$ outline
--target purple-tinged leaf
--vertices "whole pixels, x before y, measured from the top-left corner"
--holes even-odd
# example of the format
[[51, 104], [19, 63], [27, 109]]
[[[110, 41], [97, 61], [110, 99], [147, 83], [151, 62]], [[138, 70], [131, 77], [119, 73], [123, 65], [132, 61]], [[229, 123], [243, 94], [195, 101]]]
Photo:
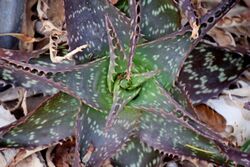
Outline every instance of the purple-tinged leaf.
[[[120, 113], [114, 125], [110, 128], [108, 132], [105, 132], [106, 114], [100, 112], [90, 108], [84, 106], [83, 110], [82, 115], [79, 117], [81, 121], [81, 125], [79, 131], [81, 141], [80, 142], [80, 150], [82, 161], [84, 160], [86, 164], [94, 166], [99, 166], [102, 162], [102, 161], [112, 157], [116, 153], [120, 150], [127, 141], [129, 141], [130, 136], [136, 132], [137, 121], [140, 114], [141, 113], [130, 108], [125, 109], [124, 111]], [[91, 146], [93, 151], [87, 159], [85, 155], [89, 152], [88, 151]]]
[[191, 27], [193, 23], [196, 22], [197, 22], [197, 17], [194, 11], [194, 6], [193, 8], [192, 4], [190, 0], [179, 0], [179, 2], [178, 2], [181, 8], [182, 12], [186, 17], [190, 24]]
[[[232, 160], [239, 164], [243, 165], [248, 166], [250, 162], [249, 159], [250, 154], [244, 153], [236, 149], [226, 145], [217, 141], [212, 141], [205, 138], [196, 133], [196, 134], [192, 131], [183, 126], [174, 120], [170, 119], [164, 119], [156, 115], [149, 113], [145, 113], [141, 118], [141, 122], [140, 137], [142, 141], [155, 148], [166, 153], [180, 156], [184, 156], [202, 159], [219, 164], [229, 164], [233, 163], [229, 160]], [[153, 129], [155, 128], [159, 129], [156, 131]]]
[[25, 71], [21, 70], [18, 68], [10, 66], [9, 64], [4, 62], [4, 64], [1, 64], [0, 62], [0, 77], [2, 82], [5, 83], [1, 86], [1, 89], [3, 89], [7, 86], [5, 85], [10, 85], [14, 87], [22, 87], [26, 88], [31, 91], [35, 93], [54, 94], [59, 91], [58, 90], [58, 89], [52, 87], [47, 84], [46, 80], [35, 78], [33, 76], [29, 71]]
[[181, 71], [177, 82], [184, 91], [186, 92], [193, 103], [198, 103], [203, 102], [214, 96], [218, 95], [219, 93], [233, 81], [246, 69], [250, 66], [250, 56], [239, 52], [231, 51], [226, 48], [216, 47], [212, 45], [205, 43], [200, 43], [190, 54], [187, 58]]
[[215, 143], [203, 137], [187, 128], [174, 119], [165, 119], [161, 117], [151, 113], [145, 112], [141, 118], [141, 125], [139, 137], [140, 137], [141, 141], [154, 148], [165, 153], [180, 156], [184, 156], [202, 159], [218, 163], [223, 163], [226, 159], [226, 157], [223, 157]]
[[[53, 143], [56, 143], [61, 140], [65, 139], [74, 135], [75, 122], [81, 106], [80, 101], [66, 94], [60, 93], [53, 97], [48, 101], [42, 104], [38, 109], [31, 113], [27, 116], [18, 120], [13, 126], [13, 124], [6, 127], [0, 129], [5, 133], [1, 135], [0, 142], [0, 147], [35, 147], [43, 145], [49, 145]], [[6, 128], [8, 130], [6, 133]]]
[[151, 167], [157, 166], [160, 164], [161, 160], [161, 156], [159, 152], [158, 151], [154, 151], [153, 148], [148, 146], [142, 142], [140, 142], [136, 137], [129, 142], [128, 141], [127, 145], [112, 158], [112, 163], [116, 166], [121, 166], [119, 167], [127, 166], [146, 167], [146, 166]]
[[172, 0], [145, 0], [141, 0], [141, 25], [142, 33], [146, 35], [144, 35], [145, 39], [152, 40], [156, 39], [165, 35], [172, 33], [177, 30], [180, 26], [181, 17], [180, 14], [179, 10]]
[[[80, 142], [81, 140], [80, 131], [82, 123], [82, 112], [84, 112], [82, 109], [84, 107], [81, 107], [81, 113], [78, 114], [75, 122], [76, 126], [75, 124], [75, 148], [74, 152], [75, 152], [74, 154], [73, 167], [80, 167], [82, 163], [80, 162], [82, 162], [80, 152]], [[93, 147], [91, 147], [88, 151], [88, 152], [90, 155], [93, 151]]]
[[[84, 103], [94, 108], [96, 108], [102, 111], [109, 111], [111, 107], [112, 103], [112, 96], [107, 87], [107, 80], [108, 62], [107, 58], [104, 58], [91, 62], [87, 64], [74, 66], [66, 66], [65, 68], [61, 68], [55, 69], [53, 68], [39, 67], [35, 65], [12, 61], [11, 62], [3, 60], [6, 66], [16, 73], [18, 70], [18, 75], [15, 77], [19, 77], [20, 79], [21, 86], [27, 88], [39, 88], [42, 86], [50, 86], [50, 89], [46, 89], [50, 94], [52, 90], [59, 90], [81, 99]], [[28, 85], [22, 82], [24, 78], [28, 78], [27, 82], [32, 81], [32, 85]]]
[[23, 51], [14, 50], [4, 49], [0, 48], [0, 58], [3, 57], [4, 57], [15, 60], [28, 62], [30, 58], [31, 59], [33, 56], [34, 58], [34, 55], [30, 53], [22, 52]]
[[140, 0], [129, 0], [130, 6], [131, 16], [131, 20], [130, 27], [131, 25], [130, 38], [129, 54], [128, 59], [128, 65], [126, 73], [126, 78], [129, 80], [131, 76], [133, 62], [133, 58], [135, 54], [135, 52], [136, 46], [139, 40], [140, 34], [140, 30], [141, 12], [141, 7]]
[[[1, 82], [3, 83], [0, 87], [0, 89], [5, 89], [5, 87], [9, 88], [11, 86], [19, 87], [18, 86], [24, 87], [28, 90], [33, 92], [36, 93], [55, 94], [54, 93], [58, 92], [58, 90], [50, 86], [45, 82], [42, 82], [38, 80], [40, 79], [35, 79], [30, 76], [30, 73], [36, 73], [40, 76], [56, 69], [59, 70], [67, 68], [68, 68], [73, 65], [72, 64], [68, 62], [57, 64], [53, 64], [47, 56], [42, 56], [38, 58], [34, 58], [34, 55], [30, 53], [20, 51], [16, 51], [4, 49], [0, 50], [0, 62], [1, 60], [0, 67], [0, 74]], [[30, 64], [24, 62], [28, 61]], [[36, 68], [39, 68], [39, 73], [38, 71]], [[26, 69], [25, 72], [22, 70]]]
[[239, 2], [239, 0], [222, 0], [215, 8], [211, 10], [203, 16], [200, 18], [200, 22], [199, 37], [200, 38], [204, 37], [209, 30], [222, 18], [225, 14]]
[[157, 69], [163, 71], [157, 78], [159, 82], [163, 85], [165, 89], [169, 90], [173, 84], [179, 72], [183, 65], [184, 61], [193, 48], [195, 47], [200, 40], [206, 33], [206, 32], [210, 30], [214, 24], [232, 8], [237, 2], [232, 0], [231, 1], [225, 2], [220, 3], [213, 11], [218, 11], [216, 16], [211, 12], [210, 12], [201, 18], [201, 25], [199, 33], [200, 33], [199, 37], [195, 40], [190, 40], [190, 35], [192, 34], [188, 33], [191, 27], [187, 26], [178, 32], [165, 37], [160, 38], [151, 42], [144, 44], [138, 46], [136, 52], [135, 61], [137, 61], [137, 64], [144, 64], [149, 70], [153, 70]]
[[207, 137], [211, 139], [221, 141], [225, 141], [224, 139], [214, 132], [206, 127], [206, 126], [196, 121], [195, 122], [196, 118], [187, 111], [176, 101], [175, 101], [173, 97], [169, 94], [154, 80], [149, 80], [145, 83], [144, 83], [141, 89], [140, 93], [137, 98], [132, 101], [127, 105], [137, 109], [142, 110], [156, 114], [166, 119], [176, 120], [174, 121], [177, 122], [181, 125], [194, 131], [197, 133]]
[[250, 153], [242, 152], [244, 151], [239, 151], [238, 149], [234, 148], [228, 147], [222, 144], [222, 143], [217, 142], [216, 142], [218, 146], [219, 144], [220, 149], [229, 159], [234, 161], [236, 165], [250, 166]]
[[179, 4], [181, 8], [182, 12], [186, 17], [189, 23], [192, 28], [192, 33], [191, 37], [195, 39], [198, 37], [199, 24], [199, 20], [194, 11], [194, 9], [192, 5], [190, 0], [179, 0]]
[[[180, 28], [181, 22], [181, 18], [180, 13], [178, 8], [173, 1], [174, 0], [148, 0], [150, 1], [145, 0], [141, 0], [141, 26], [143, 37], [148, 40], [153, 40], [168, 34], [170, 34], [174, 32]], [[116, 6], [127, 15], [130, 15], [132, 19], [132, 17], [129, 11], [129, 0], [119, 0]]]
[[106, 57], [101, 59], [97, 60], [87, 64], [81, 65], [76, 66], [65, 70], [58, 71], [51, 77], [51, 81], [60, 84], [63, 88], [59, 90], [61, 90], [80, 98], [85, 104], [101, 111], [109, 111], [111, 107], [112, 103], [112, 94], [109, 92], [107, 84], [108, 60]]
[[124, 44], [129, 44], [129, 19], [124, 15], [120, 12], [112, 5], [106, 0], [84, 0], [78, 1], [64, 0], [67, 34], [68, 32], [68, 39], [70, 50], [76, 49], [75, 48], [84, 44], [88, 44], [90, 47], [84, 50], [82, 54], [76, 54], [79, 56], [75, 59], [81, 62], [86, 62], [94, 58], [101, 57], [108, 51], [108, 46], [106, 29], [105, 24], [105, 15], [109, 16], [110, 20], [114, 25], [119, 37]]

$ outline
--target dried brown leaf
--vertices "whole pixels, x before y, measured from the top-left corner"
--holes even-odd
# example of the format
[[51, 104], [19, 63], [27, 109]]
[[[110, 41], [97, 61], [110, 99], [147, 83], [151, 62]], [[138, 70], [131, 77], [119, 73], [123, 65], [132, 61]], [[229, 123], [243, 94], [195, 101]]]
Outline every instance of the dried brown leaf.
[[[209, 35], [213, 37], [213, 38], [219, 45], [224, 46], [233, 46], [237, 45], [241, 47], [247, 48], [249, 49], [250, 48], [250, 44], [248, 40], [247, 41], [247, 37], [250, 37], [250, 12], [249, 8], [241, 4], [236, 5], [232, 10], [231, 10], [221, 19], [219, 21], [211, 31], [210, 29]], [[206, 13], [211, 9], [215, 7], [220, 1], [221, 0], [193, 0], [193, 2], [196, 12], [198, 16], [204, 15]], [[237, 37], [232, 37], [234, 36], [231, 34], [233, 34]]]
[[[25, 160], [28, 157], [32, 156], [30, 155], [35, 155], [36, 157], [36, 154], [34, 153], [36, 153], [46, 148], [47, 147], [38, 147], [32, 150], [19, 149], [18, 153], [15, 156], [12, 160], [8, 165], [10, 167], [15, 167], [21, 162], [25, 164], [26, 163], [21, 161]], [[32, 158], [29, 158], [29, 160], [27, 160], [27, 163], [31, 163], [32, 165], [33, 161], [32, 163]]]
[[46, 152], [46, 158], [47, 166], [50, 167], [55, 167], [54, 163], [51, 161], [53, 160], [52, 151], [54, 150], [55, 146], [51, 146], [53, 147], [49, 147]]
[[234, 39], [231, 33], [228, 32], [222, 29], [217, 28], [213, 28], [208, 34], [213, 37], [214, 40], [221, 46], [225, 47], [232, 46], [236, 46], [235, 40]]
[[47, 12], [48, 20], [49, 20], [57, 27], [62, 30], [65, 22], [64, 8], [64, 4], [63, 0], [49, 0], [48, 4], [49, 8]]
[[38, 0], [37, 5], [37, 10], [38, 16], [40, 20], [43, 20], [49, 18], [47, 16], [47, 12], [49, 8], [48, 3], [48, 1], [46, 0]]
[[222, 116], [219, 114], [214, 110], [208, 106], [204, 104], [200, 104], [196, 106], [195, 107], [195, 112], [200, 121], [204, 122], [205, 123], [213, 129], [218, 132], [224, 132], [224, 131], [226, 127], [226, 121], [223, 116]]
[[5, 167], [9, 165], [13, 160], [15, 156], [18, 152], [20, 150], [16, 149], [8, 149], [6, 150], [0, 151], [0, 165], [1, 167]]
[[56, 167], [70, 167], [70, 164], [74, 164], [73, 163], [75, 152], [75, 148], [74, 150], [75, 144], [75, 140], [67, 140], [69, 141], [65, 141], [62, 145], [57, 145], [55, 149], [54, 156], [53, 154], [54, 158], [53, 161]]
[[[12, 167], [44, 167], [45, 165], [43, 161], [44, 161], [42, 158], [42, 156], [37, 156], [40, 154], [33, 154], [23, 160], [15, 166]], [[9, 167], [11, 167], [10, 165]]]

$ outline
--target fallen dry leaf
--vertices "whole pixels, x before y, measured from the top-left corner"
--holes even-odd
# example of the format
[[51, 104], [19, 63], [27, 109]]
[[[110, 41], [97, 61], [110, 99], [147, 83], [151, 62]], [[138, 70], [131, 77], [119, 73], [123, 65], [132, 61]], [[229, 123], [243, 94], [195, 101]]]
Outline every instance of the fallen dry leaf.
[[222, 29], [218, 28], [213, 28], [208, 34], [212, 36], [215, 41], [221, 46], [225, 47], [232, 46], [236, 46], [235, 40], [234, 39], [231, 33], [228, 32]]
[[223, 132], [225, 130], [226, 126], [226, 121], [223, 116], [222, 116], [219, 114], [214, 110], [205, 104], [200, 104], [196, 106], [195, 107], [196, 111], [195, 109], [196, 114], [200, 121], [204, 122], [205, 123], [211, 127], [213, 129], [218, 132]]
[[74, 151], [75, 141], [73, 140], [69, 140], [62, 143], [62, 145], [60, 144], [57, 145], [55, 149], [54, 154], [52, 156], [54, 157], [53, 161], [56, 167], [70, 167], [70, 164], [72, 164], [74, 157], [75, 153]]
[[[33, 154], [23, 160], [14, 167], [45, 167], [45, 164], [42, 159], [42, 156], [37, 156], [40, 154]], [[10, 165], [9, 167], [11, 167]]]

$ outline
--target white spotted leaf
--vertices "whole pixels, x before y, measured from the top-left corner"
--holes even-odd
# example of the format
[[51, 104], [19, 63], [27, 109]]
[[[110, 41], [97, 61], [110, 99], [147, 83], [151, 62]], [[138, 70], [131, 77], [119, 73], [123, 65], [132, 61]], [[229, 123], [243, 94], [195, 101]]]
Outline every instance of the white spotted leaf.
[[57, 94], [46, 102], [41, 105], [38, 109], [17, 121], [14, 125], [10, 125], [6, 127], [1, 128], [2, 131], [6, 131], [7, 128], [9, 130], [1, 135], [0, 143], [1, 147], [29, 147], [45, 146], [50, 145], [59, 141], [73, 136], [75, 132], [75, 124], [77, 116], [80, 110], [81, 104], [78, 100], [66, 94], [60, 93]]

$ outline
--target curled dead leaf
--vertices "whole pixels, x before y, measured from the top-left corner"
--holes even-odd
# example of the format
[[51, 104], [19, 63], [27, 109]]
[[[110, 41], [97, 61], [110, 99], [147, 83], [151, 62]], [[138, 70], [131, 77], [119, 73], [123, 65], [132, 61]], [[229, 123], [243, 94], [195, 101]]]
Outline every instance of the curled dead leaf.
[[234, 39], [232, 35], [230, 35], [232, 34], [222, 29], [217, 28], [213, 28], [208, 34], [221, 46], [225, 47], [230, 46], [236, 46], [235, 40]]
[[47, 19], [47, 12], [49, 8], [48, 4], [46, 3], [49, 3], [45, 0], [38, 0], [37, 4], [37, 8], [38, 16], [40, 19], [40, 20]]

